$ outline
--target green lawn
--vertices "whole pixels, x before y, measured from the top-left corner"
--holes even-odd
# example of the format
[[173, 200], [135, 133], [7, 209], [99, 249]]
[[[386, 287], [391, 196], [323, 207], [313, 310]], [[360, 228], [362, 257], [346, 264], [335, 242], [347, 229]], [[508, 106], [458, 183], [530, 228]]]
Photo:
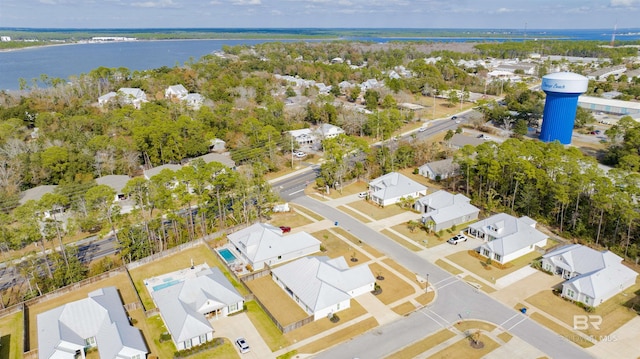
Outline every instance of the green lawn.
[[0, 318], [0, 358], [15, 359], [21, 359], [23, 355], [24, 316], [22, 311]]

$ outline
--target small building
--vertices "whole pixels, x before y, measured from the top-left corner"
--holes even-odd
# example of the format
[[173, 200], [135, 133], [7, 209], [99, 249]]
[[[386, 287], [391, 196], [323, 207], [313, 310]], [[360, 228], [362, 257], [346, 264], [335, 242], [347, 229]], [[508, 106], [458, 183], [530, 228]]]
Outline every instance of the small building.
[[238, 231], [227, 236], [230, 243], [234, 246], [237, 253], [241, 256], [242, 260], [250, 265], [255, 270], [263, 269], [265, 265], [271, 266], [309, 255], [320, 251], [320, 241], [309, 234], [305, 232], [291, 233], [283, 236], [283, 232], [280, 228], [264, 223], [257, 223], [249, 227]]
[[205, 264], [162, 275], [162, 283], [151, 287], [151, 294], [170, 333], [177, 350], [187, 349], [213, 340], [214, 329], [207, 318], [213, 318], [224, 317], [243, 310], [244, 299], [218, 268], [210, 268]]
[[68, 303], [37, 315], [38, 357], [42, 359], [71, 359], [86, 358], [86, 349], [97, 348], [100, 358], [107, 359], [145, 359], [148, 352], [145, 342], [140, 330], [130, 325], [129, 319], [115, 287], [106, 287], [89, 293], [87, 298]]
[[177, 85], [169, 86], [165, 91], [165, 98], [167, 99], [181, 101], [185, 103], [189, 107], [196, 110], [200, 108], [204, 101], [204, 97], [197, 93], [189, 93], [183, 85], [179, 84]]
[[422, 214], [421, 223], [433, 223], [432, 230], [437, 231], [450, 228], [455, 225], [463, 224], [478, 218], [479, 210], [478, 208], [470, 204], [470, 199], [462, 194], [452, 194], [442, 190], [429, 194], [417, 200], [414, 205], [415, 210]]
[[192, 162], [196, 160], [201, 159], [206, 163], [217, 162], [222, 164], [232, 170], [236, 170], [236, 165], [235, 161], [231, 158], [230, 153], [210, 153], [200, 156], [196, 157], [188, 162]]
[[187, 89], [183, 86], [183, 85], [179, 84], [178, 85], [174, 85], [170, 86], [166, 89], [165, 90], [165, 98], [169, 99], [173, 98], [180, 99], [184, 98], [188, 93]]
[[226, 150], [226, 143], [225, 141], [221, 139], [215, 138], [210, 141], [209, 150], [211, 152], [225, 152]]
[[117, 93], [117, 97], [121, 102], [123, 104], [129, 104], [133, 105], [137, 109], [139, 109], [142, 103], [147, 102], [147, 98], [146, 93], [142, 90], [138, 88], [120, 88]]
[[535, 228], [537, 222], [529, 217], [525, 216], [518, 218], [512, 216], [504, 213], [500, 213], [469, 225], [467, 231], [468, 235], [486, 242], [476, 249], [481, 255], [487, 258], [498, 262], [504, 264], [520, 257], [546, 245], [548, 236]]
[[542, 256], [542, 269], [558, 275], [567, 280], [562, 286], [562, 296], [566, 298], [580, 302], [590, 306], [595, 307], [629, 287], [635, 284], [638, 273], [622, 264], [622, 258], [607, 250], [600, 251], [577, 244], [572, 244], [560, 247]]
[[434, 181], [443, 180], [459, 174], [460, 168], [458, 164], [453, 162], [453, 158], [448, 158], [442, 160], [430, 162], [423, 165], [418, 168], [418, 174], [428, 178]]
[[307, 129], [292, 130], [287, 132], [299, 146], [308, 145], [315, 143], [317, 137], [311, 129], [307, 128]]
[[103, 95], [98, 98], [98, 103], [100, 106], [104, 106], [105, 105], [116, 98], [117, 94], [117, 93], [112, 91], [108, 93]]
[[308, 314], [313, 316], [316, 321], [341, 311], [350, 308], [350, 299], [374, 290], [375, 278], [368, 266], [365, 264], [349, 267], [344, 257], [331, 258], [324, 256], [319, 257], [304, 257], [271, 270], [271, 275], [273, 280]]
[[400, 202], [402, 199], [415, 198], [426, 195], [427, 187], [397, 172], [391, 172], [369, 182], [369, 194], [372, 201], [382, 206], [390, 205]]

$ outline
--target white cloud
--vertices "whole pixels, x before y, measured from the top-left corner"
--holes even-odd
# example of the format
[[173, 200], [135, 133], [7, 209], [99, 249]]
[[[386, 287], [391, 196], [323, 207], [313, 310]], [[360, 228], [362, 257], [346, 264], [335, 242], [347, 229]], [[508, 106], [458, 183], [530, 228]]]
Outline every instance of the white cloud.
[[610, 2], [610, 6], [615, 7], [629, 7], [640, 6], [640, 0], [611, 0]]
[[506, 8], [502, 7], [504, 8], [500, 8], [496, 10], [496, 13], [509, 13], [514, 11], [514, 10]]
[[241, 6], [256, 5], [261, 5], [261, 0], [232, 0], [232, 4], [235, 5]]
[[176, 4], [171, 0], [160, 0], [158, 1], [135, 2], [130, 4], [135, 7], [150, 8], [180, 8], [181, 6], [180, 4]]

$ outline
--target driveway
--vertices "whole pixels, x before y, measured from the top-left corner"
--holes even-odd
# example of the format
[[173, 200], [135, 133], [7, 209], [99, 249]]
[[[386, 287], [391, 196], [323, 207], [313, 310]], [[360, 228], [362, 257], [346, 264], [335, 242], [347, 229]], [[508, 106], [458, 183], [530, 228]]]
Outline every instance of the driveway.
[[252, 359], [275, 358], [275, 356], [260, 335], [253, 324], [245, 313], [242, 313], [231, 316], [217, 319], [214, 318], [209, 320], [214, 329], [214, 337], [227, 337], [233, 344], [235, 349], [239, 352], [234, 340], [240, 337], [244, 337], [248, 343], [251, 351], [245, 354], [241, 354], [242, 358]]

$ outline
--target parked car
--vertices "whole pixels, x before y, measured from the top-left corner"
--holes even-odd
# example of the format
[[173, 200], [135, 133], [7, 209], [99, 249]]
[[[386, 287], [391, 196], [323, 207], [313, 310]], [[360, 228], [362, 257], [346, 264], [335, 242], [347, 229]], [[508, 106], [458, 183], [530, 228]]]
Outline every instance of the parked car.
[[427, 130], [427, 128], [425, 127], [420, 127], [418, 131], [419, 132], [423, 132]]
[[283, 233], [289, 233], [291, 231], [291, 227], [285, 226], [280, 226], [279, 228], [281, 229]]
[[451, 117], [451, 120], [457, 120], [458, 117], [454, 115], [454, 116]]
[[302, 158], [306, 156], [306, 153], [305, 153], [301, 151], [296, 151], [295, 153], [294, 151], [294, 156], [298, 158]]
[[359, 194], [358, 192], [358, 197], [361, 198], [366, 198], [368, 194], [367, 192], [360, 192]]
[[466, 236], [462, 234], [459, 234], [451, 238], [447, 241], [450, 244], [457, 245], [458, 243], [467, 241], [467, 237]]
[[236, 339], [235, 343], [239, 350], [241, 354], [248, 353], [250, 350], [250, 348], [247, 342], [243, 337]]

